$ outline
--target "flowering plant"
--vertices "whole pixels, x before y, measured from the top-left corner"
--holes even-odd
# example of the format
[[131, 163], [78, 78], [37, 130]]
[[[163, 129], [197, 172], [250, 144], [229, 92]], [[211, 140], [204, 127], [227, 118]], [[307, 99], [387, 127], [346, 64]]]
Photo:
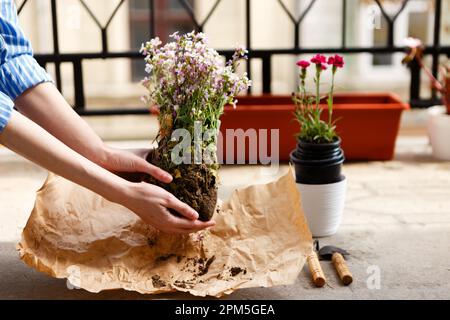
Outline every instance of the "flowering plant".
[[150, 75], [141, 82], [149, 93], [144, 99], [147, 104], [156, 104], [159, 109], [161, 127], [160, 135], [163, 137], [169, 134], [176, 128], [193, 129], [195, 121], [201, 121], [205, 129], [218, 129], [219, 119], [225, 104], [232, 104], [236, 106], [237, 101], [235, 98], [239, 92], [247, 90], [251, 83], [246, 74], [240, 76], [235, 72], [240, 60], [246, 58], [247, 51], [244, 47], [237, 48], [231, 60], [224, 64], [218, 52], [208, 46], [205, 34], [192, 32], [181, 36], [176, 32], [170, 36], [174, 41], [162, 46], [159, 38], [154, 38], [142, 46], [141, 52], [145, 55], [146, 71]]
[[[320, 54], [316, 54], [310, 61], [304, 60], [298, 60], [297, 65], [300, 69], [300, 81], [297, 91], [291, 95], [296, 107], [294, 114], [301, 127], [298, 137], [302, 141], [318, 143], [329, 143], [337, 140], [338, 136], [336, 130], [335, 121], [332, 120], [333, 108], [333, 100], [335, 75], [338, 69], [344, 67], [344, 58], [338, 55], [331, 56], [327, 58]], [[329, 65], [331, 68], [332, 78], [329, 92], [327, 96], [328, 114], [328, 122], [321, 119], [322, 110], [319, 106], [321, 98], [320, 92], [321, 76], [324, 71], [328, 69]], [[315, 95], [308, 94], [306, 87], [306, 81], [308, 69], [312, 63], [315, 67], [315, 74], [314, 78], [315, 88]]]
[[146, 71], [149, 75], [142, 82], [148, 93], [144, 98], [145, 102], [157, 108], [160, 127], [157, 139], [158, 147], [147, 160], [170, 172], [175, 179], [168, 185], [163, 185], [148, 175], [144, 180], [159, 185], [173, 193], [176, 197], [188, 204], [198, 212], [201, 220], [209, 220], [213, 215], [217, 200], [217, 137], [220, 124], [220, 117], [226, 104], [237, 104], [236, 96], [242, 91], [247, 90], [251, 83], [246, 74], [238, 75], [236, 71], [240, 61], [246, 58], [247, 50], [242, 47], [236, 49], [230, 61], [224, 62], [217, 51], [208, 46], [205, 34], [193, 32], [184, 35], [174, 34], [170, 37], [174, 40], [163, 46], [159, 38], [155, 38], [142, 45], [141, 52], [145, 55]]
[[423, 55], [424, 47], [420, 39], [410, 37], [405, 39], [405, 43], [408, 51], [402, 62], [406, 64], [410, 63], [415, 60], [419, 65], [423, 69], [430, 80], [432, 87], [442, 94], [443, 100], [446, 105], [447, 109], [447, 113], [450, 114], [450, 64], [442, 65], [441, 68], [442, 82], [435, 78], [431, 71], [427, 68], [423, 61]]

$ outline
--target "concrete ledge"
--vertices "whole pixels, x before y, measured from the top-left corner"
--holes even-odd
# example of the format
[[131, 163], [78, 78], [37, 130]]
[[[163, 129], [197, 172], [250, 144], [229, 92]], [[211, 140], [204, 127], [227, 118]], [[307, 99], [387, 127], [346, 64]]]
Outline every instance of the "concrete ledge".
[[[349, 163], [343, 167], [348, 180], [348, 196], [342, 224], [337, 235], [320, 239], [321, 245], [332, 244], [348, 249], [352, 255], [349, 260], [349, 265], [354, 275], [355, 282], [349, 287], [342, 286], [330, 264], [325, 262], [323, 268], [329, 280], [328, 286], [320, 289], [312, 287], [306, 268], [301, 274], [294, 285], [267, 289], [255, 288], [238, 291], [226, 298], [243, 299], [448, 299], [450, 290], [450, 256], [448, 252], [450, 241], [450, 198], [447, 193], [450, 188], [450, 162], [439, 162], [432, 159], [426, 137], [400, 137], [397, 146], [397, 159], [391, 162]], [[35, 193], [45, 178], [46, 172], [32, 164], [11, 154], [2, 154], [0, 158], [0, 279], [0, 299], [189, 299], [194, 297], [183, 294], [174, 294], [147, 296], [125, 291], [115, 291], [93, 294], [80, 290], [68, 290], [64, 280], [53, 279], [28, 268], [20, 261], [14, 248], [33, 205]], [[220, 192], [222, 197], [228, 196], [234, 188], [253, 183], [262, 183], [271, 178], [263, 176], [260, 166], [224, 166], [221, 170], [222, 185]], [[148, 146], [148, 141], [113, 143], [117, 146], [137, 147]], [[371, 287], [374, 270], [379, 270], [380, 288]], [[278, 173], [282, 174], [288, 167], [283, 165]]]

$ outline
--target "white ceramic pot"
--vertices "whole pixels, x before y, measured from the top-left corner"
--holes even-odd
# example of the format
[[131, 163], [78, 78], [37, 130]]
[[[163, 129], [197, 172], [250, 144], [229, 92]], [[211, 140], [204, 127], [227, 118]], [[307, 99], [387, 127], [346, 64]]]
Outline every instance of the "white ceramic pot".
[[310, 185], [297, 183], [298, 190], [300, 191], [303, 210], [305, 215], [311, 232], [314, 237], [322, 237], [332, 235], [336, 233], [340, 224], [344, 208], [347, 186], [346, 179], [336, 183], [319, 185]]
[[443, 160], [450, 160], [450, 115], [446, 114], [446, 110], [445, 106], [435, 106], [428, 109], [428, 113], [427, 130], [431, 145], [432, 145], [433, 154], [435, 158]]

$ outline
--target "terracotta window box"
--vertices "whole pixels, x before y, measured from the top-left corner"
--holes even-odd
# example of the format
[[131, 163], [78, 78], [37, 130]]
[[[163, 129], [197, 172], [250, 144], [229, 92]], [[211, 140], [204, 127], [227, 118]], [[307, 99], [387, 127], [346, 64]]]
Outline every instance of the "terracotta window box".
[[[336, 94], [334, 101], [334, 117], [338, 119], [337, 130], [342, 139], [342, 146], [347, 160], [391, 160], [394, 155], [395, 143], [399, 128], [402, 111], [409, 109], [408, 105], [402, 102], [396, 94], [386, 93], [353, 93], [351, 94]], [[226, 150], [226, 129], [268, 129], [279, 129], [279, 151], [280, 161], [289, 161], [289, 154], [296, 146], [295, 134], [299, 131], [299, 126], [293, 116], [294, 107], [290, 96], [263, 95], [261, 96], [247, 96], [239, 98], [238, 108], [234, 109], [230, 106], [226, 106], [224, 115], [222, 117], [221, 129], [224, 139], [223, 143], [219, 144], [219, 152]], [[243, 150], [237, 150], [237, 143], [234, 145], [234, 159], [244, 159]], [[248, 143], [245, 145], [245, 161], [254, 161], [257, 159], [250, 159], [248, 155]], [[270, 135], [268, 136], [267, 148], [270, 154]], [[327, 119], [327, 112], [323, 111], [323, 117]], [[325, 104], [321, 104], [321, 108], [327, 108]], [[224, 154], [224, 162], [228, 159]]]

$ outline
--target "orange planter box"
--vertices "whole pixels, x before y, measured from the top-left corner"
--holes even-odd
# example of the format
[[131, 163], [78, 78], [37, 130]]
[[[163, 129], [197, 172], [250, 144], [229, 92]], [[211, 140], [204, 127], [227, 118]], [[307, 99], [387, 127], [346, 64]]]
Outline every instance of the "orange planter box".
[[[353, 93], [349, 94], [336, 94], [334, 100], [334, 118], [339, 119], [337, 123], [337, 131], [342, 140], [342, 146], [347, 160], [391, 160], [394, 155], [395, 143], [399, 128], [402, 111], [409, 109], [409, 105], [405, 104], [395, 94], [387, 93]], [[223, 154], [223, 161], [229, 160], [224, 152], [227, 148], [226, 129], [241, 129], [245, 131], [249, 129], [279, 129], [279, 161], [289, 161], [289, 154], [296, 146], [295, 134], [299, 131], [299, 125], [293, 118], [294, 105], [289, 96], [263, 95], [239, 97], [239, 102], [236, 109], [226, 105], [224, 114], [221, 118], [221, 131], [224, 139], [218, 146], [219, 160]], [[236, 139], [234, 149], [234, 159], [252, 161], [261, 160], [249, 157], [249, 151], [248, 140], [245, 146], [245, 156], [242, 148], [238, 150]], [[270, 134], [267, 140], [267, 150], [271, 150]], [[324, 110], [323, 115], [326, 121], [328, 112]], [[320, 104], [323, 109], [328, 107], [324, 104]]]

